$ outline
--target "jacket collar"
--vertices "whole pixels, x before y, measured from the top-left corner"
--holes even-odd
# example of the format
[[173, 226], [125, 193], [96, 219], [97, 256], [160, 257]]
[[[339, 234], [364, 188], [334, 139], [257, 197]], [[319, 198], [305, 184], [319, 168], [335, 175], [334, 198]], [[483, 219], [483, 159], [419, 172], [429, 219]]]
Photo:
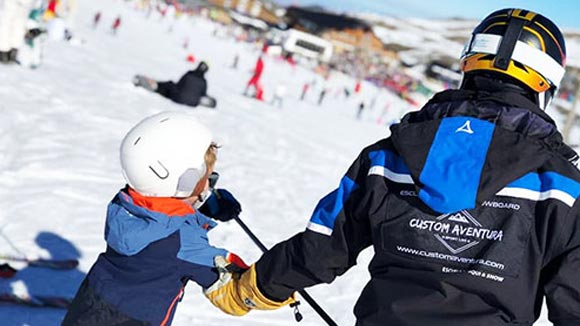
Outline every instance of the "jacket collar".
[[433, 103], [453, 101], [475, 101], [473, 100], [482, 101], [487, 101], [485, 100], [493, 101], [499, 104], [526, 109], [540, 117], [547, 122], [555, 126], [555, 123], [549, 115], [536, 104], [524, 96], [516, 92], [510, 91], [509, 90], [498, 92], [494, 92], [463, 90], [447, 90], [434, 95], [428, 104]]
[[196, 213], [193, 207], [178, 199], [170, 197], [149, 197], [143, 196], [127, 185], [126, 191], [132, 199], [134, 204], [139, 207], [145, 208], [152, 211], [165, 214], [169, 216], [178, 216], [183, 217], [183, 216]]

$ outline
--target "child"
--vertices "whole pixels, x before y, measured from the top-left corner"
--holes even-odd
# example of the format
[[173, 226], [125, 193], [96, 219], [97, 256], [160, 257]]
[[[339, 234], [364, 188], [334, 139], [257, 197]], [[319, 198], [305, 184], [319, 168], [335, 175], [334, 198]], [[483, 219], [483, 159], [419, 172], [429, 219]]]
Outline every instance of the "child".
[[[230, 193], [223, 189], [218, 189], [211, 192], [208, 185], [216, 159], [217, 145], [213, 143], [210, 131], [191, 115], [184, 112], [164, 112], [145, 119], [136, 125], [125, 137], [121, 144], [120, 157], [123, 174], [128, 185], [115, 196], [109, 205], [105, 230], [106, 251], [100, 255], [80, 287], [63, 321], [62, 326], [170, 325], [177, 302], [181, 299], [185, 285], [191, 279], [206, 289], [219, 278], [214, 266], [214, 256], [226, 256], [228, 261], [241, 268], [248, 268], [240, 258], [225, 250], [213, 247], [208, 242], [206, 233], [217, 224], [207, 216], [224, 221], [236, 217], [241, 210], [240, 205]], [[209, 196], [213, 205], [211, 210], [203, 205]], [[218, 195], [209, 195], [217, 191]]]

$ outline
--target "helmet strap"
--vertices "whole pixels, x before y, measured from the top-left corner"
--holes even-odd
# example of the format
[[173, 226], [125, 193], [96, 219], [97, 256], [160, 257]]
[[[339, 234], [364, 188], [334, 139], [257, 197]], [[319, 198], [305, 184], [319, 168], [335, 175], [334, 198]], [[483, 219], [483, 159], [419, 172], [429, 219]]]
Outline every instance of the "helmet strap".
[[212, 194], [212, 189], [206, 189], [198, 196], [198, 200], [194, 203], [193, 202], [193, 207], [196, 211], [197, 210], [202, 206], [204, 205], [207, 200]]

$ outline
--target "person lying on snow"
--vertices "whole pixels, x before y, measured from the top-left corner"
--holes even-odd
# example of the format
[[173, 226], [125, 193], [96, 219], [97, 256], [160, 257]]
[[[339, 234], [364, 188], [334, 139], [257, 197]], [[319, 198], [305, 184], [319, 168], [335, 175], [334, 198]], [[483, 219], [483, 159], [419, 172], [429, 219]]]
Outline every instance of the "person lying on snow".
[[210, 108], [215, 108], [217, 104], [216, 99], [207, 95], [207, 83], [205, 75], [209, 69], [208, 65], [203, 61], [199, 63], [196, 69], [186, 72], [177, 83], [170, 81], [161, 82], [142, 75], [136, 75], [133, 79], [133, 84], [138, 87], [142, 87], [150, 91], [155, 92], [177, 103], [195, 107], [199, 105]]

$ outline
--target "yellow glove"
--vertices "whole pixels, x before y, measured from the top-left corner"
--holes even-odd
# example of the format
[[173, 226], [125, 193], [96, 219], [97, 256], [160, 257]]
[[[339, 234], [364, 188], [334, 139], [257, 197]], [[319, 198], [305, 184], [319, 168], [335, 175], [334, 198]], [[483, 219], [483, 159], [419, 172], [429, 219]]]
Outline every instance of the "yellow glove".
[[231, 315], [238, 316], [244, 315], [253, 309], [264, 310], [273, 310], [292, 303], [296, 301], [294, 295], [283, 302], [274, 301], [265, 297], [259, 290], [257, 284], [257, 275], [254, 263], [248, 270], [241, 274], [233, 273], [228, 270], [229, 263], [225, 257], [219, 256], [214, 257], [214, 263], [220, 274], [219, 279], [207, 289], [203, 291], [207, 298], [217, 307], [224, 312]]

